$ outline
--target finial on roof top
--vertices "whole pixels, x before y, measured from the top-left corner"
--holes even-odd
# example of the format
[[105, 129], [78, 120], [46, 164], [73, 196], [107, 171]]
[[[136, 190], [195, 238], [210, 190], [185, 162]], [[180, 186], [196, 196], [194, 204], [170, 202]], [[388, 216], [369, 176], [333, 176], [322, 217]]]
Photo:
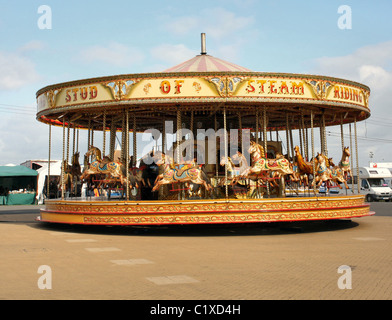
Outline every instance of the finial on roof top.
[[201, 33], [201, 53], [202, 55], [206, 55], [207, 54], [206, 49], [206, 38], [205, 33]]

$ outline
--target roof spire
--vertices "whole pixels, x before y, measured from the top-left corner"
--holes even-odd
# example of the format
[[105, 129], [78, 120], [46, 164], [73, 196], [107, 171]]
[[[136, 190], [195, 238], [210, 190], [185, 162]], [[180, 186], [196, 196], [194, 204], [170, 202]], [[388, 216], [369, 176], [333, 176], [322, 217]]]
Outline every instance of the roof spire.
[[207, 54], [206, 49], [206, 38], [205, 33], [201, 33], [201, 53], [202, 55], [206, 55]]

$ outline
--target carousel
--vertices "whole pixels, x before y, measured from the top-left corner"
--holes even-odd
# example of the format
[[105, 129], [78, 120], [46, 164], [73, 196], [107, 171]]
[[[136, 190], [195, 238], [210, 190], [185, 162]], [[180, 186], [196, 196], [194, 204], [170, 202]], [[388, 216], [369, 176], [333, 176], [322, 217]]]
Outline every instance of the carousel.
[[[341, 219], [374, 215], [362, 195], [351, 168], [358, 168], [357, 122], [368, 118], [371, 113], [368, 105], [370, 90], [367, 86], [353, 81], [318, 75], [255, 72], [206, 54], [205, 37], [202, 33], [201, 54], [183, 63], [159, 73], [127, 74], [79, 80], [47, 86], [37, 92], [37, 120], [49, 125], [49, 162], [51, 155], [52, 147], [52, 126], [62, 127], [62, 170], [56, 186], [48, 176], [46, 190], [48, 196], [38, 219], [45, 222], [92, 225], [146, 225], [242, 223]], [[328, 152], [326, 127], [340, 127], [341, 153], [332, 155]], [[79, 150], [81, 131], [87, 137], [86, 150]], [[139, 142], [140, 135], [146, 135], [152, 142], [148, 148]], [[349, 135], [349, 142], [343, 139]]]

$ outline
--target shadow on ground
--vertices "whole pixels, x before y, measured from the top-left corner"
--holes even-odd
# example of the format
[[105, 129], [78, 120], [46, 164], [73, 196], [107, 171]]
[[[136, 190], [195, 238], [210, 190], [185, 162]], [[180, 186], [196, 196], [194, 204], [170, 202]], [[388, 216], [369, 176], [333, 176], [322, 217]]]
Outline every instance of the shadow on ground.
[[161, 236], [174, 237], [178, 236], [185, 237], [222, 236], [230, 236], [279, 235], [286, 234], [307, 233], [324, 232], [342, 230], [352, 228], [358, 226], [359, 224], [350, 220], [345, 220], [340, 220], [309, 221], [299, 222], [282, 222], [260, 223], [234, 224], [188, 225], [150, 226], [107, 226], [55, 224], [43, 222], [28, 224], [34, 228], [54, 231], [87, 234], [94, 234], [117, 235], [130, 236], [134, 235], [141, 236]]

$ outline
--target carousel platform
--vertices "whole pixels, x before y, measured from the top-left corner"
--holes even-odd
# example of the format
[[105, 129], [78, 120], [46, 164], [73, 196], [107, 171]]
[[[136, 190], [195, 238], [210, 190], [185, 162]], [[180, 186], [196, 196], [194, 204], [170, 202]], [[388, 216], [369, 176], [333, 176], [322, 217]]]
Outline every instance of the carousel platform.
[[362, 195], [351, 195], [349, 196], [281, 198], [261, 199], [198, 200], [158, 201], [104, 201], [86, 200], [82, 201], [70, 200], [48, 200], [40, 214], [40, 221], [55, 223], [94, 225], [153, 225], [241, 223], [280, 222], [314, 220], [347, 219], [373, 215], [373, 213]]

